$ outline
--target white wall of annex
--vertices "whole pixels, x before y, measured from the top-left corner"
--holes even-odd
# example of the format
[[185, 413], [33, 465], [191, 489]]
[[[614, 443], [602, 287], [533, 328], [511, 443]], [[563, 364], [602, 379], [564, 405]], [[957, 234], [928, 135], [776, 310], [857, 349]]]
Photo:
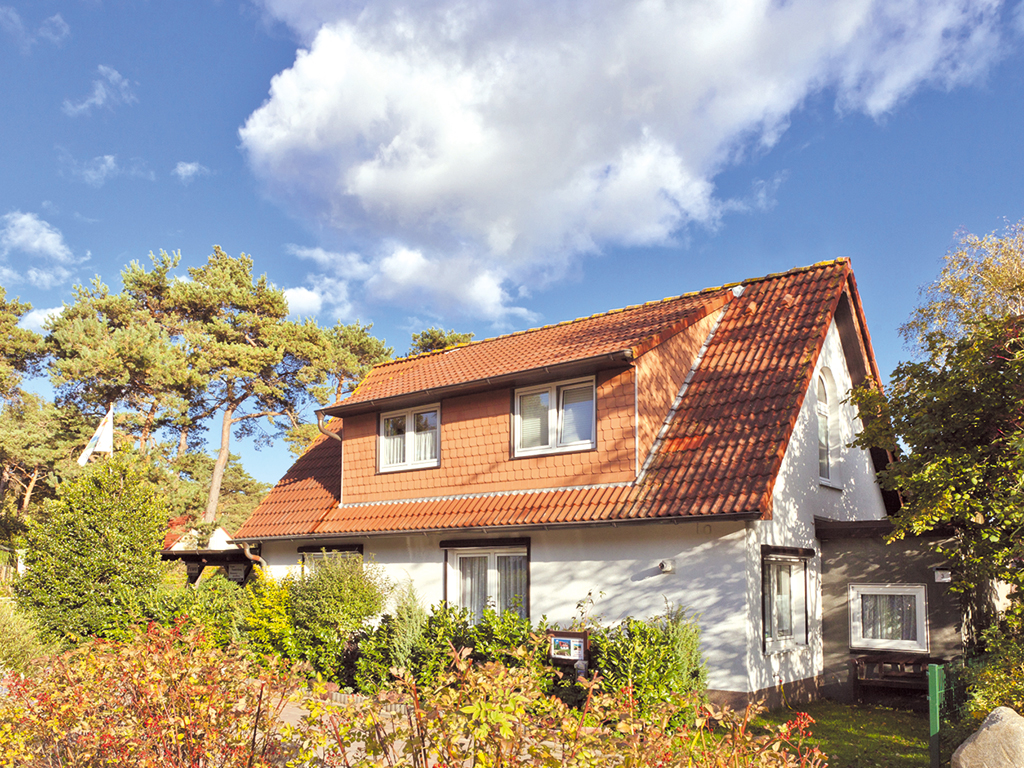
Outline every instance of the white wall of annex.
[[[814, 516], [847, 521], [885, 518], [886, 512], [869, 453], [861, 449], [846, 446], [862, 428], [855, 407], [842, 402], [853, 386], [837, 329], [833, 321], [818, 360], [773, 491], [773, 514], [771, 520], [751, 522], [747, 529], [747, 604], [752, 620], [748, 629], [747, 667], [749, 671], [748, 690], [755, 691], [817, 676], [823, 671], [821, 619], [820, 549], [814, 531]], [[807, 568], [808, 644], [766, 655], [762, 642], [762, 596], [761, 545], [814, 549], [816, 553]], [[831, 452], [835, 455], [829, 482], [825, 483], [819, 478], [816, 380], [823, 367], [828, 367], [834, 380], [838, 427], [830, 437]]]

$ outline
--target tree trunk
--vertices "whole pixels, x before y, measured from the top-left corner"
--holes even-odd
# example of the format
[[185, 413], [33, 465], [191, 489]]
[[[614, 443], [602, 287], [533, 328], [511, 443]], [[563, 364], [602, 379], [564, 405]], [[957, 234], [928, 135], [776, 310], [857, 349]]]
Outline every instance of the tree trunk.
[[27, 485], [23, 498], [20, 511], [24, 514], [31, 501], [31, 497], [38, 479], [41, 470], [38, 467], [34, 469]]
[[176, 458], [180, 459], [184, 457], [187, 451], [188, 427], [183, 425], [180, 429], [178, 446]]
[[229, 460], [229, 453], [231, 429], [234, 422], [233, 417], [235, 405], [229, 403], [225, 408], [222, 423], [220, 449], [213, 470], [207, 506], [203, 518], [203, 523], [213, 523], [216, 518], [220, 491], [224, 473]]

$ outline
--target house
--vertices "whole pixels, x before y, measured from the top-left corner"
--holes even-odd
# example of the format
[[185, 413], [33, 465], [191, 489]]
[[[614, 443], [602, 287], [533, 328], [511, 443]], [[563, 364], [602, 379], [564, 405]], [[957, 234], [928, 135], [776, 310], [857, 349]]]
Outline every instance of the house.
[[[815, 522], [879, 524], [896, 506], [876, 484], [875, 471], [887, 458], [847, 446], [858, 429], [857, 414], [844, 398], [851, 387], [878, 375], [850, 262], [838, 260], [377, 365], [349, 397], [323, 410], [322, 437], [308, 448], [239, 531], [234, 540], [257, 548], [273, 573], [280, 575], [323, 550], [358, 551], [377, 560], [396, 581], [409, 578], [424, 602], [451, 601], [479, 616], [485, 604], [567, 624], [588, 594], [606, 622], [664, 612], [666, 601], [699, 612], [712, 694], [736, 702], [783, 691], [790, 698], [816, 694], [824, 679], [822, 547]], [[895, 568], [871, 577], [897, 595], [919, 593]], [[881, 635], [902, 634], [898, 617], [862, 631]], [[879, 607], [870, 592], [858, 593], [858, 607]]]

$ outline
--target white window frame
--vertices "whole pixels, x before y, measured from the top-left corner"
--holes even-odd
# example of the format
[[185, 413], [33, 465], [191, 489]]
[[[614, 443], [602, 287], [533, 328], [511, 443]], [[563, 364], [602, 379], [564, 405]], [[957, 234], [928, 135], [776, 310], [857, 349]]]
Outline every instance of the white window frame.
[[[819, 479], [826, 484], [833, 484], [833, 464], [831, 410], [831, 404], [828, 391], [828, 383], [824, 375], [819, 373], [816, 380], [816, 407], [819, 449], [818, 468]], [[822, 448], [822, 437], [824, 437], [824, 462], [822, 462], [821, 452]], [[823, 393], [825, 398], [823, 403], [821, 396]]]
[[[929, 649], [927, 610], [927, 588], [925, 584], [849, 584], [850, 649], [877, 650], [898, 650], [927, 653]], [[899, 640], [863, 637], [861, 599], [862, 595], [894, 595], [914, 596], [916, 605], [917, 640]]]
[[[765, 654], [769, 654], [808, 646], [809, 576], [808, 557], [793, 555], [771, 553], [762, 555], [762, 588], [761, 592], [763, 628], [762, 633]], [[775, 581], [772, 577], [775, 567], [788, 565], [799, 570], [791, 576], [790, 587], [790, 616], [791, 630], [787, 635], [780, 634], [775, 625], [772, 612], [766, 603], [773, 604], [776, 597], [774, 590]]]
[[[576, 379], [566, 380], [543, 385], [523, 388], [515, 390], [514, 397], [513, 429], [514, 439], [514, 456], [540, 455], [594, 449], [596, 445], [596, 380], [593, 376]], [[562, 399], [564, 390], [578, 388], [588, 384], [591, 389], [591, 433], [588, 439], [570, 442], [561, 442], [563, 415]], [[548, 444], [536, 447], [522, 447], [521, 412], [520, 414], [522, 397], [540, 393], [548, 393]]]
[[[385, 412], [380, 414], [379, 421], [378, 448], [378, 472], [392, 472], [413, 469], [436, 467], [440, 465], [441, 429], [441, 410], [439, 402], [429, 405], [408, 409]], [[431, 412], [435, 413], [437, 426], [435, 440], [435, 458], [423, 461], [415, 461], [411, 459], [415, 454], [414, 431], [408, 427], [414, 423], [414, 416]], [[386, 451], [385, 442], [385, 420], [403, 415], [406, 420], [405, 443], [404, 450], [405, 459], [402, 463], [385, 464]]]
[[[488, 556], [486, 605], [497, 609], [497, 599], [500, 592], [500, 576], [497, 566], [497, 556], [522, 556], [526, 558], [527, 593], [522, 596], [521, 614], [529, 618], [530, 612], [529, 608], [530, 558], [528, 546], [512, 546], [480, 547], [473, 546], [469, 547], [447, 548], [447, 603], [473, 611], [472, 606], [462, 605], [462, 590], [460, 558]], [[478, 620], [474, 613], [470, 620]]]

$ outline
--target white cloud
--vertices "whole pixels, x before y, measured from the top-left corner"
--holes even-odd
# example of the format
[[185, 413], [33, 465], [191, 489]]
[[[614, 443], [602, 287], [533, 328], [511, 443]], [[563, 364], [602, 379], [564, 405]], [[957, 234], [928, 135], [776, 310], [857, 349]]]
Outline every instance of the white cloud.
[[34, 309], [29, 311], [21, 320], [18, 324], [21, 327], [40, 333], [45, 331], [44, 324], [50, 320], [59, 316], [64, 310], [63, 305], [58, 307]]
[[123, 165], [118, 162], [116, 155], [101, 155], [86, 161], [79, 161], [75, 159], [65, 150], [61, 148], [59, 152], [59, 162], [63, 171], [94, 188], [101, 188], [107, 181], [120, 176], [125, 176], [153, 181], [155, 177], [154, 172], [148, 168], [145, 162], [138, 158], [133, 158]]
[[93, 89], [91, 94], [78, 102], [74, 102], [69, 99], [64, 100], [62, 108], [65, 114], [72, 117], [89, 113], [93, 108], [106, 106], [111, 108], [119, 104], [130, 104], [138, 101], [131, 87], [131, 82], [124, 78], [116, 69], [100, 64], [97, 68], [100, 78], [93, 81]]
[[181, 182], [186, 185], [192, 182], [196, 177], [210, 174], [210, 170], [198, 162], [191, 162], [179, 161], [171, 173], [178, 177]]
[[323, 0], [261, 0], [267, 14], [290, 25], [307, 43], [291, 67], [274, 77], [267, 102], [249, 116], [239, 135], [251, 166], [270, 194], [297, 215], [372, 242], [390, 243], [366, 263], [373, 269], [364, 286], [378, 298], [433, 307], [454, 306], [496, 320], [523, 311], [512, 306], [513, 297], [561, 279], [579, 256], [619, 244], [669, 244], [684, 234], [688, 225], [716, 226], [724, 211], [770, 208], [779, 180], [763, 182], [750, 201], [720, 200], [713, 183], [717, 173], [751, 153], [770, 149], [810, 94], [833, 93], [837, 110], [882, 117], [922, 87], [950, 88], [975, 80], [1003, 51], [999, 0], [765, 0], [668, 3], [658, 0], [551, 3], [523, 0], [486, 4], [447, 0], [428, 4], [391, 1], [357, 6]]
[[73, 254], [66, 244], [60, 231], [34, 214], [13, 211], [0, 218], [0, 257], [5, 258], [12, 252], [19, 252], [32, 256], [40, 256], [59, 263], [73, 263]]
[[62, 16], [58, 13], [44, 20], [41, 25], [38, 31], [38, 35], [56, 45], [60, 45], [70, 34], [70, 26], [63, 20]]
[[315, 316], [321, 311], [323, 304], [323, 297], [317, 291], [302, 287], [284, 289], [285, 297], [288, 303], [290, 317], [304, 317]]
[[[74, 273], [68, 268], [78, 263], [59, 230], [33, 213], [26, 213], [17, 210], [0, 217], [0, 277], [5, 283], [14, 284], [25, 282], [43, 289], [48, 289], [69, 280]], [[6, 264], [10, 256], [19, 256], [19, 265], [25, 265], [26, 257], [37, 261], [21, 273]]]

